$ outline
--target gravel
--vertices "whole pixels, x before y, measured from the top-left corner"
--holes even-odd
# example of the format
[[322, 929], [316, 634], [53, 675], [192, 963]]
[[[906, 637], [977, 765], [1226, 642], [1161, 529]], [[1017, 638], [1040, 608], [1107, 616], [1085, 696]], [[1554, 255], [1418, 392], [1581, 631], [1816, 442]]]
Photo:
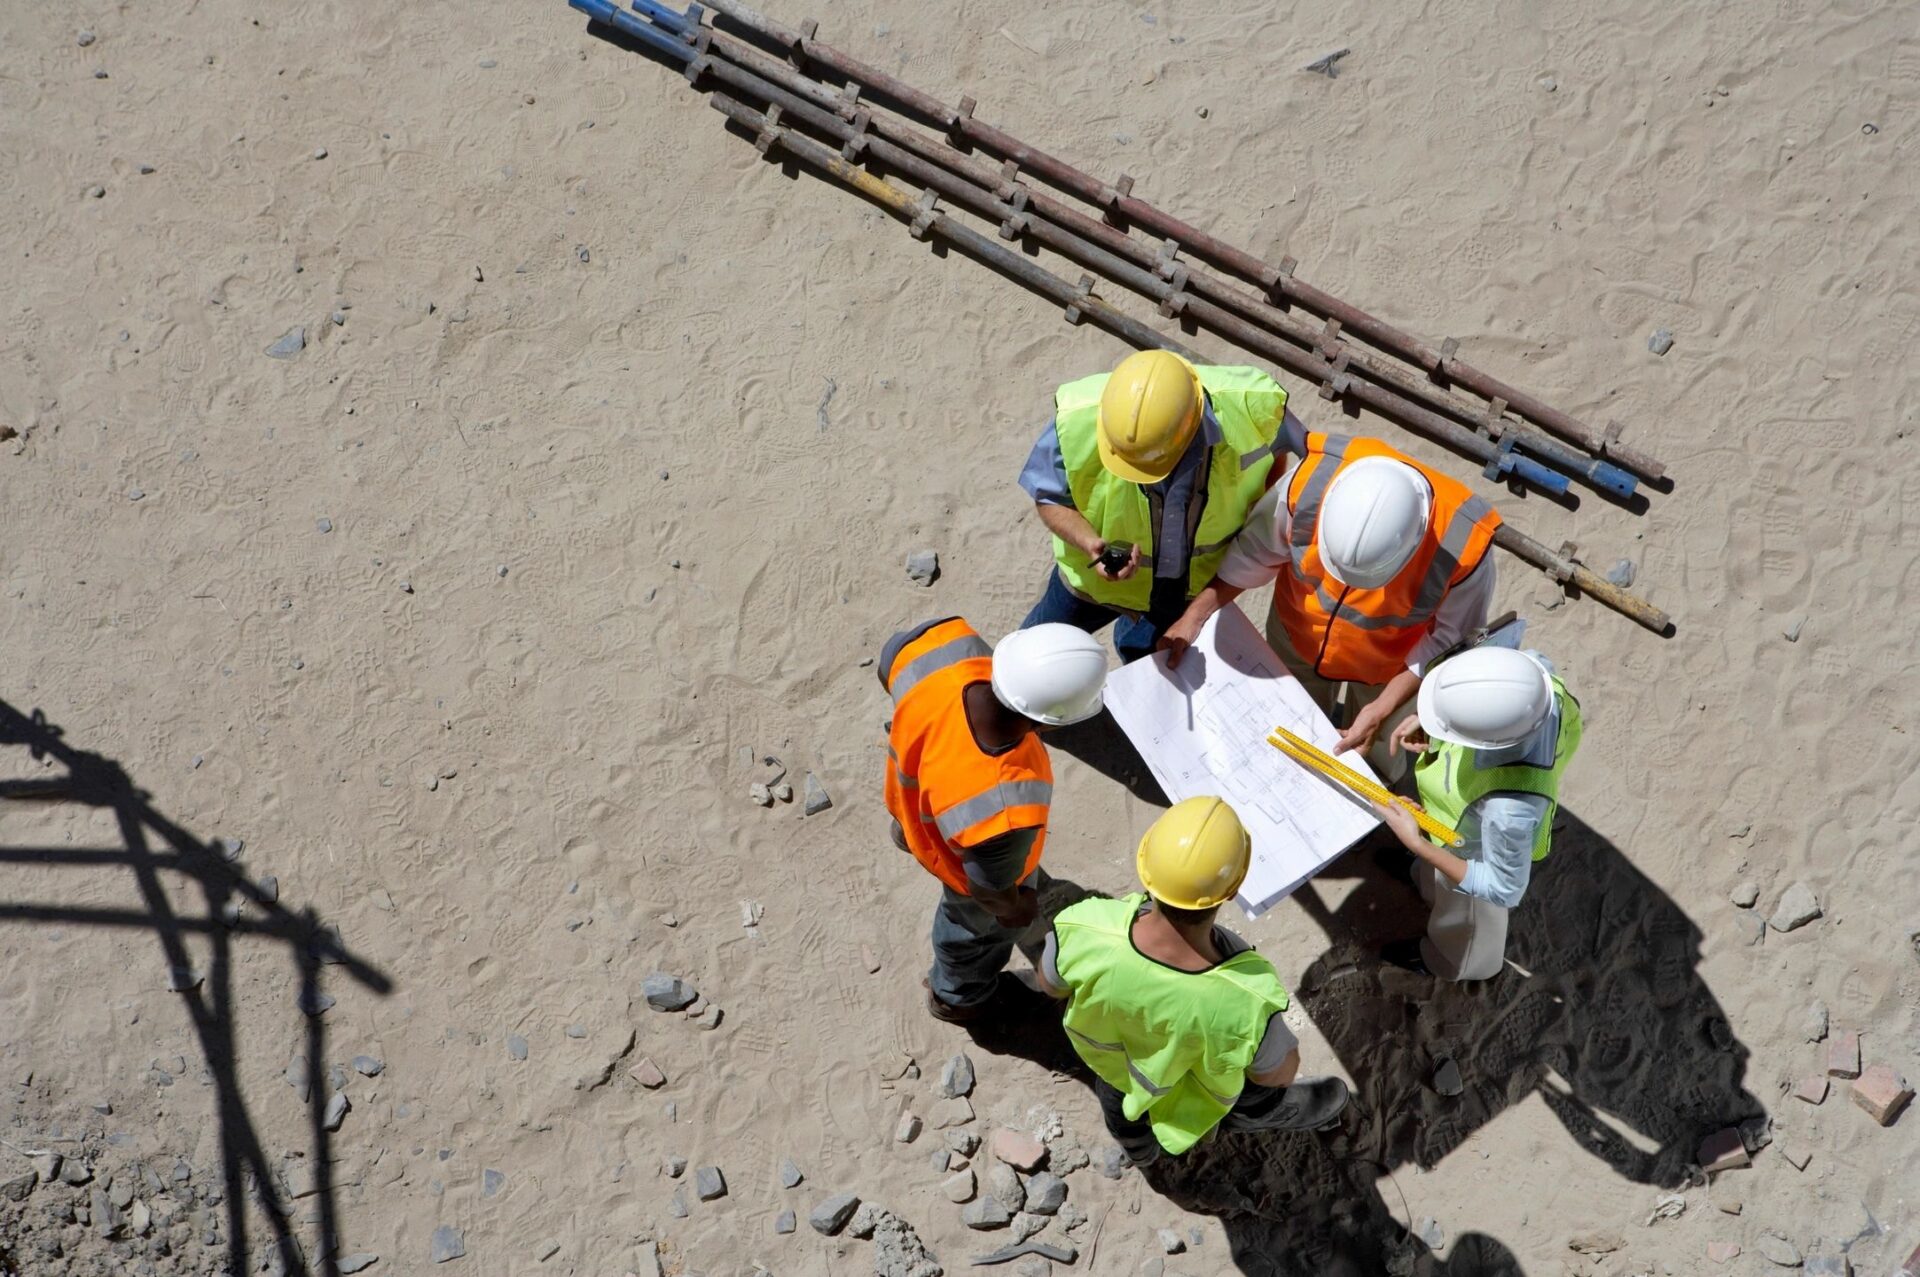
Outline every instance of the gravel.
[[817, 1233], [828, 1236], [838, 1234], [846, 1225], [860, 1204], [860, 1199], [852, 1193], [843, 1193], [832, 1196], [823, 1201], [810, 1212], [809, 1223]]
[[647, 976], [643, 982], [642, 992], [650, 1007], [657, 1011], [673, 1012], [683, 1010], [699, 996], [696, 990], [680, 978], [657, 972]]
[[803, 811], [804, 815], [811, 816], [833, 807], [832, 799], [822, 783], [811, 772], [805, 776]]
[[450, 1226], [443, 1225], [435, 1229], [432, 1235], [430, 1249], [430, 1263], [439, 1264], [463, 1257], [465, 1253], [463, 1237], [460, 1231]]
[[938, 1094], [946, 1098], [955, 1098], [970, 1095], [975, 1083], [975, 1071], [970, 1059], [965, 1053], [958, 1053], [948, 1059], [943, 1066], [938, 1085]]
[[909, 579], [924, 587], [930, 587], [939, 576], [939, 561], [937, 552], [930, 549], [921, 549], [910, 552], [906, 558], [906, 572]]
[[1768, 921], [1772, 928], [1781, 932], [1791, 932], [1822, 916], [1822, 911], [1816, 895], [1805, 883], [1796, 881], [1787, 888]]
[[292, 359], [299, 355], [306, 345], [306, 332], [304, 326], [296, 326], [288, 331], [280, 338], [266, 348], [265, 353], [270, 357], [280, 359]]

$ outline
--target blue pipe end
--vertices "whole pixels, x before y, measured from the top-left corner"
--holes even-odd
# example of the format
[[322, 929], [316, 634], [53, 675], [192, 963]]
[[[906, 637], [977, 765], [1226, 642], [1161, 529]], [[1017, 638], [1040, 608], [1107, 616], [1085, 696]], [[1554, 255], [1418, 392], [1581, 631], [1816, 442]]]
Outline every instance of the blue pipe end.
[[1502, 471], [1509, 471], [1530, 485], [1552, 495], [1563, 495], [1569, 490], [1570, 478], [1529, 458], [1509, 453], [1503, 458]]

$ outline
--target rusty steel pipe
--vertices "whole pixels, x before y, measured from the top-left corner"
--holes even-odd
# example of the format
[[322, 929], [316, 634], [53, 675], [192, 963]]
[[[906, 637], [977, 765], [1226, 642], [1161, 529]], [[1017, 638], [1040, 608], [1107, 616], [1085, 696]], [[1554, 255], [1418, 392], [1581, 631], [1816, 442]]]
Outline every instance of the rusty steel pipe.
[[[786, 128], [724, 92], [711, 93], [709, 103], [741, 127], [757, 134], [762, 152], [782, 151], [869, 197], [908, 224], [915, 237], [933, 236], [948, 242], [967, 255], [1005, 273], [1064, 308], [1069, 322], [1090, 321], [1136, 347], [1168, 349], [1194, 362], [1208, 362], [1201, 352], [1162, 334], [1090, 294], [1088, 281], [1075, 285], [1030, 261], [1023, 255], [970, 228], [862, 168], [821, 143]], [[1504, 523], [1493, 536], [1496, 545], [1656, 633], [1668, 634], [1673, 626], [1665, 613]]]
[[1100, 208], [1117, 222], [1144, 227], [1259, 287], [1271, 301], [1285, 299], [1325, 318], [1339, 320], [1342, 328], [1427, 372], [1464, 386], [1491, 401], [1501, 399], [1518, 414], [1587, 451], [1654, 481], [1665, 476], [1664, 463], [1456, 357], [1448, 345], [1438, 349], [1390, 324], [1294, 276], [1291, 262], [1276, 267], [1132, 196], [1130, 177], [1110, 185], [973, 117], [974, 101], [963, 97], [958, 111], [895, 78], [814, 39], [812, 22], [797, 32], [734, 0], [709, 0], [709, 7], [786, 47], [794, 57], [819, 63], [939, 124], [954, 140], [963, 139], [1036, 174], [1053, 185]]

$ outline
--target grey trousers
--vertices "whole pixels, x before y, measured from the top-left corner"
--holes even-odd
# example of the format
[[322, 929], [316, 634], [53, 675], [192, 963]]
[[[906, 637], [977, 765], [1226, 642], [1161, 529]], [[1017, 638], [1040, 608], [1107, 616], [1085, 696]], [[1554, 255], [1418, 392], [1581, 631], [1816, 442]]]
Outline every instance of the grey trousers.
[[[1266, 627], [1266, 637], [1290, 674], [1299, 680], [1311, 699], [1326, 713], [1337, 729], [1343, 730], [1352, 717], [1379, 697], [1385, 687], [1328, 680], [1315, 672], [1310, 663], [1302, 661], [1294, 651], [1289, 638], [1276, 612], [1270, 609]], [[1405, 718], [1416, 711], [1416, 698], [1412, 698], [1382, 726], [1366, 760], [1385, 783], [1391, 785], [1400, 780], [1409, 767], [1406, 754], [1389, 755], [1389, 739], [1394, 728]], [[1347, 688], [1344, 718], [1338, 706], [1340, 688]]]
[[1489, 980], [1503, 969], [1510, 910], [1458, 891], [1426, 861], [1418, 861], [1411, 867], [1415, 886], [1431, 907], [1426, 934], [1421, 943], [1422, 959], [1436, 976], [1458, 982]]
[[[943, 885], [931, 928], [933, 960], [929, 975], [929, 988], [941, 1002], [958, 1007], [977, 1005], [994, 996], [1000, 974], [1017, 946], [1034, 963], [1038, 963], [1049, 927], [1044, 915], [1027, 928], [1012, 930], [1002, 927], [992, 914], [970, 898]], [[1048, 881], [1045, 871], [1037, 868], [1023, 883], [1044, 892]]]

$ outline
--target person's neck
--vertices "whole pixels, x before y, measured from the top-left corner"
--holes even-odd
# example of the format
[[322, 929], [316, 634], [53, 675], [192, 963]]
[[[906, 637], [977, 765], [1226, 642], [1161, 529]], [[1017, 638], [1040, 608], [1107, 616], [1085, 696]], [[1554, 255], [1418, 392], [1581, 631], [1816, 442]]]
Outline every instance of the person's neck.
[[1213, 938], [1213, 914], [1197, 922], [1175, 921], [1157, 908], [1152, 908], [1135, 922], [1133, 932], [1135, 943], [1146, 956], [1183, 970], [1205, 970], [1224, 960]]
[[994, 694], [990, 685], [982, 683], [969, 686], [964, 692], [964, 703], [969, 725], [977, 743], [984, 749], [994, 751], [1007, 748], [1019, 742], [1028, 732], [1036, 730], [1036, 725], [1030, 720], [1006, 708]]

